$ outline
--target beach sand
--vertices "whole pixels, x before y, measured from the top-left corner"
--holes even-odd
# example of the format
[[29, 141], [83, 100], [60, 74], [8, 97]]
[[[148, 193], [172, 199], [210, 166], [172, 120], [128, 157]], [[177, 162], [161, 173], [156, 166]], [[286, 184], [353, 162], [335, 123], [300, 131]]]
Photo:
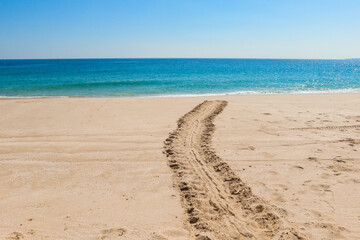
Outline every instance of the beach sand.
[[[220, 233], [235, 226], [246, 234], [242, 237], [274, 238], [293, 239], [297, 236], [307, 239], [360, 239], [360, 95], [343, 95], [238, 96], [234, 97], [160, 98], [73, 98], [7, 99], [0, 102], [0, 239], [177, 239], [194, 239], [200, 230], [188, 220], [195, 216], [188, 212], [187, 190], [179, 185], [184, 181], [196, 195], [193, 203], [198, 211], [198, 224], [207, 220], [212, 231], [203, 231], [210, 236], [218, 237]], [[236, 184], [245, 190], [246, 195], [230, 194], [233, 181], [221, 182], [225, 175], [233, 174]], [[178, 138], [167, 145], [167, 149], [175, 152], [168, 155], [164, 154], [164, 142], [175, 129]], [[276, 216], [275, 221], [262, 224], [258, 220], [265, 213]], [[210, 100], [185, 117], [182, 125], [177, 125], [177, 120], [205, 100]], [[214, 163], [228, 164], [226, 171], [214, 171]], [[255, 208], [246, 209], [245, 203], [250, 199], [254, 199]], [[206, 161], [211, 154], [217, 154], [216, 159], [208, 165]], [[180, 168], [168, 166], [172, 160], [180, 163]], [[227, 224], [216, 224], [226, 218]], [[209, 140], [203, 139], [204, 133], [208, 133]], [[214, 209], [208, 210], [209, 201]], [[187, 171], [179, 171], [186, 165]], [[229, 206], [229, 212], [222, 206]], [[207, 194], [199, 194], [210, 189]]]

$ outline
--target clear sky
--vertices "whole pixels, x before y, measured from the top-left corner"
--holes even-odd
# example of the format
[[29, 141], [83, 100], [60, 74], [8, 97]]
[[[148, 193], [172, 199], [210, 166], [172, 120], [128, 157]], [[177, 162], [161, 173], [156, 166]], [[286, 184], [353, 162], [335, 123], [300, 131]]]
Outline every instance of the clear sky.
[[360, 0], [354, 0], [0, 0], [0, 58], [102, 58], [151, 57], [195, 57], [246, 58], [360, 58]]

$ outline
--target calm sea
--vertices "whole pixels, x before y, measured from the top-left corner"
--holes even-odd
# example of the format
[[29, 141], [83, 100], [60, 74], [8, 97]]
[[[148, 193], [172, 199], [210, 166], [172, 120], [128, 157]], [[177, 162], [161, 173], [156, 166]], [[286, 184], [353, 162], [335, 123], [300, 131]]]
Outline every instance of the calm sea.
[[276, 94], [336, 93], [360, 93], [360, 60], [351, 59], [347, 60], [286, 60], [264, 59], [64, 59], [60, 60], [0, 60], [0, 97], [65, 96], [174, 96], [213, 95], [243, 95]]

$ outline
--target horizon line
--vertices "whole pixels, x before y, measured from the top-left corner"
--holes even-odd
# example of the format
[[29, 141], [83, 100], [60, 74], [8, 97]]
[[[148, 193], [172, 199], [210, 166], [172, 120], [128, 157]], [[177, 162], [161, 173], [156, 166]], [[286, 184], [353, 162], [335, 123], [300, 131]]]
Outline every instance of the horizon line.
[[84, 58], [80, 57], [81, 58], [0, 58], [0, 62], [2, 60], [82, 60], [103, 59], [237, 59], [241, 60], [239, 59], [267, 60], [359, 60], [360, 58], [355, 58], [357, 57], [351, 58], [261, 58], [231, 57], [87, 57], [89, 58], [85, 57]]

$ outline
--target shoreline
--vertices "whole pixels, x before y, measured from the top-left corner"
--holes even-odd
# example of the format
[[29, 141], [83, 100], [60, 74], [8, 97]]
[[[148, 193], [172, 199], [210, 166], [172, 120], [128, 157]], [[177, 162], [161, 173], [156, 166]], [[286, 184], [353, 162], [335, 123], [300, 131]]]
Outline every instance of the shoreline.
[[302, 91], [286, 92], [282, 93], [274, 92], [264, 93], [261, 91], [239, 91], [242, 93], [236, 92], [214, 93], [195, 94], [191, 94], [157, 95], [145, 96], [147, 95], [129, 96], [122, 96], [100, 95], [78, 96], [67, 95], [59, 96], [0, 96], [0, 100], [13, 99], [36, 99], [59, 98], [87, 98], [91, 99], [96, 98], [104, 99], [109, 98], [109, 99], [118, 98], [123, 99], [130, 98], [128, 99], [139, 98], [180, 98], [213, 97], [231, 97], [254, 96], [279, 96], [316, 95], [345, 95], [360, 94], [360, 88], [353, 89], [340, 89], [328, 90], [320, 91], [322, 90], [308, 91]]

